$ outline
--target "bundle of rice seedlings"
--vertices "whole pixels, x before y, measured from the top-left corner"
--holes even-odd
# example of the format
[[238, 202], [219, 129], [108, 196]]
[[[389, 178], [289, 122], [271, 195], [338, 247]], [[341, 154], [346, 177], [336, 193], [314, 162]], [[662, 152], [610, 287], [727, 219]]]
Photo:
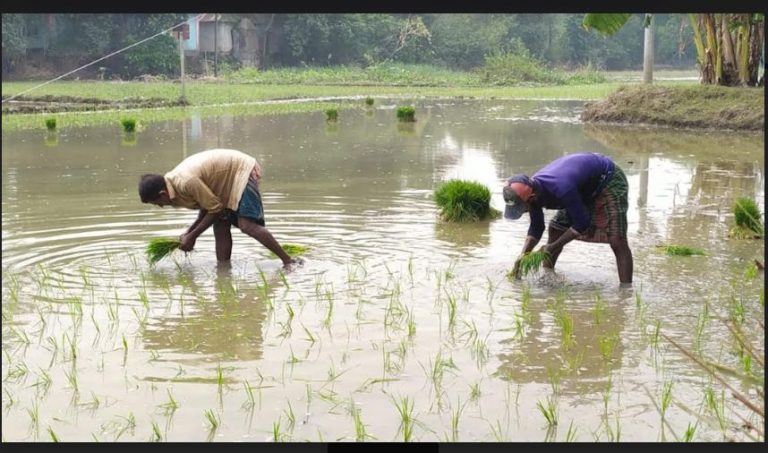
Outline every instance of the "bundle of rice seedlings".
[[514, 278], [523, 277], [531, 273], [538, 272], [544, 261], [550, 256], [547, 252], [539, 250], [526, 253], [521, 259], [517, 275], [514, 274], [514, 269], [507, 274], [507, 278]]
[[756, 203], [750, 198], [743, 197], [736, 200], [733, 209], [735, 220], [735, 225], [729, 230], [729, 236], [740, 239], [753, 238], [762, 238], [764, 233], [764, 227], [761, 219], [762, 215]]
[[[288, 255], [292, 257], [301, 255], [305, 253], [309, 250], [309, 248], [301, 245], [295, 244], [282, 244], [282, 248]], [[275, 253], [269, 252], [274, 257], [276, 257]]]
[[701, 249], [684, 246], [674, 245], [660, 245], [656, 246], [663, 249], [667, 255], [676, 256], [706, 255], [706, 253]]
[[500, 212], [490, 206], [491, 192], [486, 186], [475, 182], [452, 179], [439, 186], [434, 193], [435, 202], [440, 208], [440, 216], [442, 220], [454, 222], [469, 222], [498, 217]]
[[150, 264], [154, 264], [168, 255], [172, 252], [180, 247], [181, 243], [178, 239], [170, 238], [157, 238], [150, 240], [146, 248], [146, 253]]

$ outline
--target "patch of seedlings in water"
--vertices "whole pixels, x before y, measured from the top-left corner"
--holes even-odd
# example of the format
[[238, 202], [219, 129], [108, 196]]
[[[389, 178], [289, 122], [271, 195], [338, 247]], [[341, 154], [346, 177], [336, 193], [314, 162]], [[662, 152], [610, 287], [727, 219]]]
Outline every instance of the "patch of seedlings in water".
[[52, 117], [45, 119], [45, 125], [48, 131], [53, 131], [55, 130], [57, 126], [57, 122], [56, 118]]
[[123, 131], [128, 133], [136, 131], [138, 123], [136, 119], [131, 117], [126, 117], [128, 118], [122, 118], [121, 117], [120, 122], [123, 128]]
[[763, 237], [764, 233], [764, 226], [761, 219], [762, 215], [755, 201], [749, 198], [741, 197], [734, 202], [733, 209], [735, 223], [729, 231], [729, 236], [738, 239], [759, 239]]
[[373, 106], [374, 102], [374, 99], [371, 97], [369, 96], [365, 98], [365, 104], [368, 108], [369, 107]]
[[541, 401], [537, 401], [537, 406], [540, 411], [546, 420], [549, 427], [555, 427], [558, 423], [557, 403], [555, 398], [551, 397], [547, 397], [546, 402], [544, 405]]
[[396, 116], [399, 122], [416, 122], [415, 115], [415, 108], [411, 106], [401, 106], [396, 108]]
[[442, 220], [450, 222], [473, 222], [498, 217], [500, 212], [490, 206], [491, 192], [485, 185], [475, 182], [456, 179], [452, 179], [443, 183], [434, 190], [434, 201], [440, 209], [439, 215]]
[[181, 241], [174, 238], [155, 238], [150, 240], [146, 248], [146, 254], [150, 264], [155, 264], [162, 259], [169, 255], [181, 246]]
[[325, 110], [326, 117], [326, 121], [329, 122], [336, 122], [338, 119], [338, 109], [336, 108], [330, 108]]
[[702, 249], [685, 246], [677, 245], [658, 245], [655, 247], [662, 249], [667, 255], [674, 256], [691, 256], [698, 255], [703, 256], [707, 254]]

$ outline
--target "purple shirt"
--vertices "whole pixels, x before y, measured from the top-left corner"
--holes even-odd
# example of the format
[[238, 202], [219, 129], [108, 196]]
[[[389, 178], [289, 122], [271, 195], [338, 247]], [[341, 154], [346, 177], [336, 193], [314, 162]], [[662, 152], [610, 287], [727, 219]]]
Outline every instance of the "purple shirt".
[[542, 208], [553, 209], [565, 209], [573, 229], [580, 233], [584, 233], [591, 225], [590, 214], [587, 207], [599, 193], [612, 176], [615, 166], [611, 159], [601, 154], [588, 152], [567, 155], [554, 160], [534, 174], [531, 178], [537, 197], [529, 212], [531, 222], [527, 234], [540, 240], [545, 228], [544, 219]]

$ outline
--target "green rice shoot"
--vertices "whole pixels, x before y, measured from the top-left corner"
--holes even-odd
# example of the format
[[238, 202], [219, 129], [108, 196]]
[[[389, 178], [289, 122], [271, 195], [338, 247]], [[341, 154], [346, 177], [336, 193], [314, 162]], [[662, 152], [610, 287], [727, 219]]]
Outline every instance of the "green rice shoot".
[[731, 229], [729, 233], [731, 237], [742, 238], [761, 238], [764, 233], [764, 227], [761, 219], [762, 215], [756, 203], [750, 198], [743, 197], [736, 200], [733, 209], [735, 220], [735, 224]]
[[656, 247], [658, 247], [663, 249], [667, 255], [674, 256], [678, 256], [707, 255], [702, 249], [685, 246], [675, 245], [661, 245]]
[[[549, 253], [540, 250], [538, 251], [534, 251], [524, 254], [520, 262], [519, 275], [524, 277], [530, 273], [534, 273], [539, 271], [544, 261], [549, 258]], [[511, 271], [507, 276], [515, 277]]]
[[471, 222], [498, 217], [500, 212], [490, 206], [491, 193], [487, 187], [476, 182], [453, 179], [440, 185], [434, 192], [434, 200], [440, 208], [439, 216], [442, 220], [452, 222]]
[[[282, 248], [288, 255], [292, 257], [302, 255], [308, 251], [309, 247], [304, 246], [296, 244], [282, 244]], [[271, 252], [269, 253], [274, 257], [278, 256]]]
[[154, 264], [167, 256], [172, 252], [180, 247], [181, 243], [180, 240], [172, 238], [157, 238], [150, 240], [146, 248], [146, 253], [150, 264]]

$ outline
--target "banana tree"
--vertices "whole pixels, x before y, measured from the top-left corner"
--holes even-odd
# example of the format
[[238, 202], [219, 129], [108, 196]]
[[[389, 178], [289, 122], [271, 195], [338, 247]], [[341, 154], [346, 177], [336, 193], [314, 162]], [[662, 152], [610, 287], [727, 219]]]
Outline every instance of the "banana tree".
[[[764, 48], [764, 14], [744, 13], [740, 14], [690, 13], [688, 18], [693, 31], [693, 37], [697, 53], [697, 60], [702, 83], [730, 86], [755, 86], [761, 83], [759, 69], [763, 62]], [[631, 14], [616, 13], [606, 14], [590, 14], [585, 15], [582, 25], [587, 30], [592, 28], [607, 35], [612, 35], [622, 27], [629, 19]]]

